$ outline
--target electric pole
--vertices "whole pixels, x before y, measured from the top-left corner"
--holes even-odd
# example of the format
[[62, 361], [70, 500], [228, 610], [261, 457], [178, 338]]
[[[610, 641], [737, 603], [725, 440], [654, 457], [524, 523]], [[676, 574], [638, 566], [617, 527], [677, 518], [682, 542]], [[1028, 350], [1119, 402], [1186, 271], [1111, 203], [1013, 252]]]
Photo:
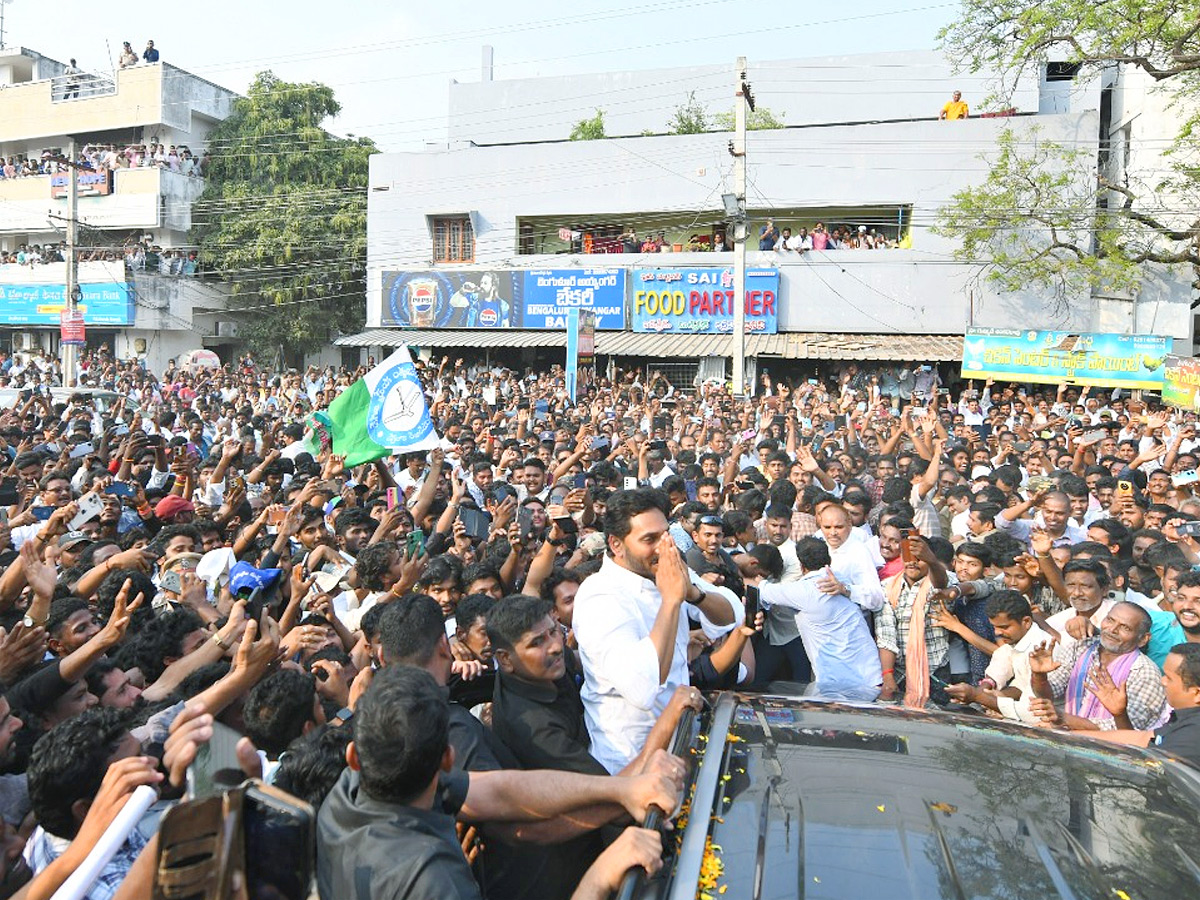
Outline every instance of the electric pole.
[[[76, 146], [74, 138], [69, 140], [68, 159], [68, 190], [67, 194], [68, 208], [66, 228], [66, 262], [65, 309], [68, 315], [68, 320], [73, 320], [77, 307], [78, 296], [76, 246], [77, 218], [77, 199]], [[74, 388], [76, 384], [77, 358], [77, 348], [75, 344], [61, 341], [60, 331], [60, 350], [63, 373], [63, 387]]]
[[737, 63], [735, 101], [735, 136], [729, 150], [734, 159], [733, 174], [737, 211], [734, 222], [733, 250], [734, 254], [733, 315], [733, 332], [731, 336], [731, 355], [733, 359], [733, 393], [736, 398], [746, 395], [745, 374], [745, 286], [747, 226], [746, 209], [746, 151], [747, 107], [753, 112], [754, 101], [750, 85], [746, 80], [747, 66], [745, 57], [739, 57]]

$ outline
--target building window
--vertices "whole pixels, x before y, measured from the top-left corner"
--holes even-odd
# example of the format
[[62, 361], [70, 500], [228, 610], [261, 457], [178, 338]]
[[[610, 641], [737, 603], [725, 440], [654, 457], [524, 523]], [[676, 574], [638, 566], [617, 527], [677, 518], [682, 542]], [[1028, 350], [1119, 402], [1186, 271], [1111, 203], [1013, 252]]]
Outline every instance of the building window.
[[474, 241], [471, 223], [468, 217], [442, 217], [433, 219], [433, 258], [435, 263], [474, 262]]

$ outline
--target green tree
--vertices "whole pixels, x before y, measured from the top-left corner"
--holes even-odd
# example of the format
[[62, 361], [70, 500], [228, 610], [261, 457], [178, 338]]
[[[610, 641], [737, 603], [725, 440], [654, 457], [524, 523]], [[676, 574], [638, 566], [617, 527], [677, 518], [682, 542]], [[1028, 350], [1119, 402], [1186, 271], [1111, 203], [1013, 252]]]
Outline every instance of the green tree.
[[606, 139], [604, 120], [604, 110], [597, 108], [593, 117], [583, 119], [576, 123], [571, 132], [569, 137], [571, 141]]
[[255, 351], [263, 355], [282, 349], [289, 359], [326, 345], [333, 331], [350, 332], [362, 328], [365, 313], [366, 201], [369, 155], [377, 150], [371, 139], [332, 136], [321, 125], [341, 111], [330, 88], [319, 83], [293, 84], [264, 71], [256, 77], [245, 98], [236, 102], [233, 114], [214, 129], [209, 138], [211, 157], [205, 190], [193, 208], [194, 232], [204, 267], [232, 286], [231, 309], [248, 309], [242, 332]]
[[1023, 76], [1037, 75], [1048, 57], [1078, 65], [1080, 78], [1093, 77], [1116, 63], [1146, 74], [1180, 111], [1180, 126], [1167, 157], [1168, 166], [1148, 183], [1125, 170], [1116, 159], [1105, 161], [1063, 145], [1038, 139], [1036, 129], [1019, 138], [1015, 126], [1002, 133], [995, 154], [985, 156], [992, 169], [984, 184], [958, 193], [940, 215], [939, 232], [961, 240], [960, 258], [982, 263], [988, 279], [1006, 291], [1030, 285], [1051, 289], [1061, 303], [1081, 291], [1136, 292], [1148, 263], [1191, 265], [1194, 287], [1200, 291], [1200, 161], [1193, 136], [1200, 120], [1200, 0], [1114, 0], [1099, 4], [1083, 0], [965, 0], [960, 17], [938, 35], [943, 49], [962, 69], [998, 72], [997, 100], [1005, 102]]
[[[786, 127], [785, 123], [767, 107], [759, 106], [755, 109], [747, 111], [747, 130], [772, 130]], [[716, 130], [731, 131], [735, 129], [735, 113], [732, 111], [713, 114], [713, 120]], [[787, 114], [785, 112], [779, 115], [783, 116]]]
[[706, 107], [697, 100], [693, 91], [688, 94], [687, 101], [676, 108], [672, 117], [667, 124], [668, 134], [694, 134], [703, 133], [709, 130], [709, 120]]

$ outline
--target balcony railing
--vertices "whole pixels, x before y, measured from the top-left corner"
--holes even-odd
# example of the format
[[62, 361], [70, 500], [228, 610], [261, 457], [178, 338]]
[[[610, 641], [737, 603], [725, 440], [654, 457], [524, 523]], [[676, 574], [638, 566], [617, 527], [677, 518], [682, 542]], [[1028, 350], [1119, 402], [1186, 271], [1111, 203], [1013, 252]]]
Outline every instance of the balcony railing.
[[84, 99], [99, 96], [111, 95], [117, 93], [117, 86], [114, 80], [106, 76], [82, 72], [57, 76], [51, 79], [51, 100], [56, 103]]

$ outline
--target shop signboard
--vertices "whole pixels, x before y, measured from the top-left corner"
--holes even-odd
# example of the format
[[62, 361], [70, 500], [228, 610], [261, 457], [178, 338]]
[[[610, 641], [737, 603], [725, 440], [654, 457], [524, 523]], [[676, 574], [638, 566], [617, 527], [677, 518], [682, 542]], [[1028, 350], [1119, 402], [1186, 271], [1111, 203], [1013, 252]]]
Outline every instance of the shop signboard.
[[[634, 270], [631, 304], [633, 331], [659, 333], [731, 333], [733, 329], [733, 269], [729, 267], [673, 267]], [[745, 272], [745, 334], [776, 334], [778, 329], [779, 273], [777, 269], [752, 268]]]
[[1164, 367], [1173, 341], [1168, 337], [1153, 335], [1131, 335], [1032, 330], [971, 328], [964, 335], [962, 377], [966, 379], [984, 379], [1055, 384], [1060, 383], [1134, 389], [1162, 390], [1164, 378]]
[[1200, 405], [1200, 359], [1173, 355], [1168, 355], [1163, 366], [1164, 382], [1162, 388], [1162, 400], [1164, 404], [1186, 410], [1196, 410]]

